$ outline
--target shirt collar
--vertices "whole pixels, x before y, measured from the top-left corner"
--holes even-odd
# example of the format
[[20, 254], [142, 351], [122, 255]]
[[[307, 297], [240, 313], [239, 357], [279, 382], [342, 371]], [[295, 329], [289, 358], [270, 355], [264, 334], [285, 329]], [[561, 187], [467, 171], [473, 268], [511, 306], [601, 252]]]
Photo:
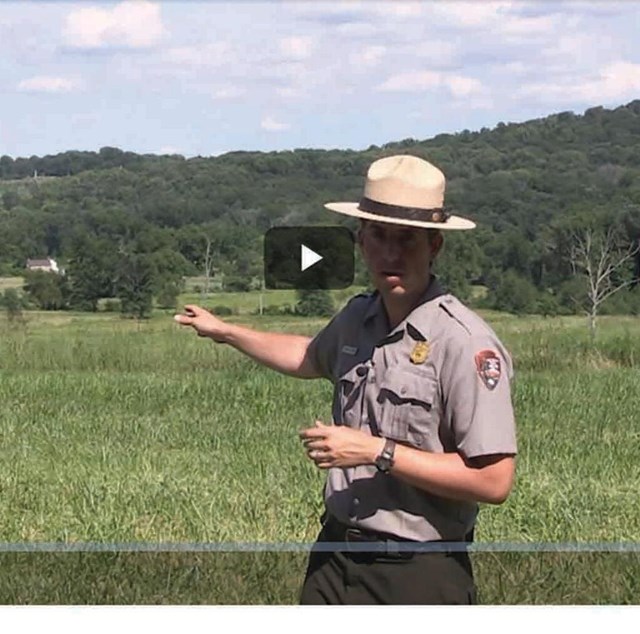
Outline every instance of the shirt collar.
[[[435, 299], [444, 294], [444, 292], [436, 276], [431, 275], [429, 284], [421, 296], [417, 304], [411, 312], [407, 319], [425, 304]], [[372, 300], [365, 314], [364, 319], [365, 322], [379, 314], [386, 315], [380, 294], [377, 290], [372, 296]]]

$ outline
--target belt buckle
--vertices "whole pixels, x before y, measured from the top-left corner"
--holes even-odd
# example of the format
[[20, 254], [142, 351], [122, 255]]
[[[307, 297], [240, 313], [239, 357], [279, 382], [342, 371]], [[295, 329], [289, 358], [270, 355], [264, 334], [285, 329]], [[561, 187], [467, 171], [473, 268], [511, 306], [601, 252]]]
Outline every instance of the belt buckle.
[[362, 539], [357, 539], [362, 537], [360, 533], [357, 529], [347, 528], [344, 532], [344, 540], [347, 552], [360, 552], [354, 545], [356, 543], [360, 543]]
[[[374, 546], [376, 542], [362, 533], [363, 532], [356, 528], [347, 528], [344, 533], [344, 538], [348, 552], [361, 553], [361, 554], [366, 553], [375, 552], [376, 550]], [[367, 547], [367, 544], [371, 544], [373, 547]]]
[[368, 541], [359, 529], [353, 528], [347, 528], [344, 533], [345, 541], [348, 543], [352, 543], [354, 542], [359, 543]]

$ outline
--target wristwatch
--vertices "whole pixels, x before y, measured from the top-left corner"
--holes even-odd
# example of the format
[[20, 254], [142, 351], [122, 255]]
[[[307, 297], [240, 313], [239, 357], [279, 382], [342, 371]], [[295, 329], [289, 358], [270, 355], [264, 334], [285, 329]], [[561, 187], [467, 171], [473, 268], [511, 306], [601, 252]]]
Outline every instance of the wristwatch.
[[394, 454], [396, 442], [388, 438], [381, 453], [375, 458], [375, 465], [380, 472], [387, 473], [394, 464]]

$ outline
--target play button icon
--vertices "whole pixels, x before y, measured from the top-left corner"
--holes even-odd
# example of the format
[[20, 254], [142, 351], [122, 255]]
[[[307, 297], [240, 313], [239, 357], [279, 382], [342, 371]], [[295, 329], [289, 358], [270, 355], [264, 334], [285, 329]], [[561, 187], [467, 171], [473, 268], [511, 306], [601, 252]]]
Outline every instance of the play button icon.
[[323, 257], [303, 244], [301, 247], [301, 271], [304, 271], [324, 259]]
[[307, 226], [305, 227], [275, 227], [266, 232], [264, 242], [264, 268], [265, 286], [269, 289], [339, 289], [348, 287], [353, 283], [354, 267], [354, 241], [352, 233], [346, 227], [332, 226]]

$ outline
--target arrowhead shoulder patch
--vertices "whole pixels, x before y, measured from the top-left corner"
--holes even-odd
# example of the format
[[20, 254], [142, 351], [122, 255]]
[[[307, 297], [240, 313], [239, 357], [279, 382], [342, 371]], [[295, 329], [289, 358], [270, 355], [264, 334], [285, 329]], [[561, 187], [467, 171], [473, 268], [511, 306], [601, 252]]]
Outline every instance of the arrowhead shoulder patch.
[[494, 350], [488, 349], [484, 349], [475, 354], [475, 358], [476, 368], [479, 376], [485, 385], [489, 390], [493, 390], [497, 386], [501, 376], [501, 361], [498, 355]]

